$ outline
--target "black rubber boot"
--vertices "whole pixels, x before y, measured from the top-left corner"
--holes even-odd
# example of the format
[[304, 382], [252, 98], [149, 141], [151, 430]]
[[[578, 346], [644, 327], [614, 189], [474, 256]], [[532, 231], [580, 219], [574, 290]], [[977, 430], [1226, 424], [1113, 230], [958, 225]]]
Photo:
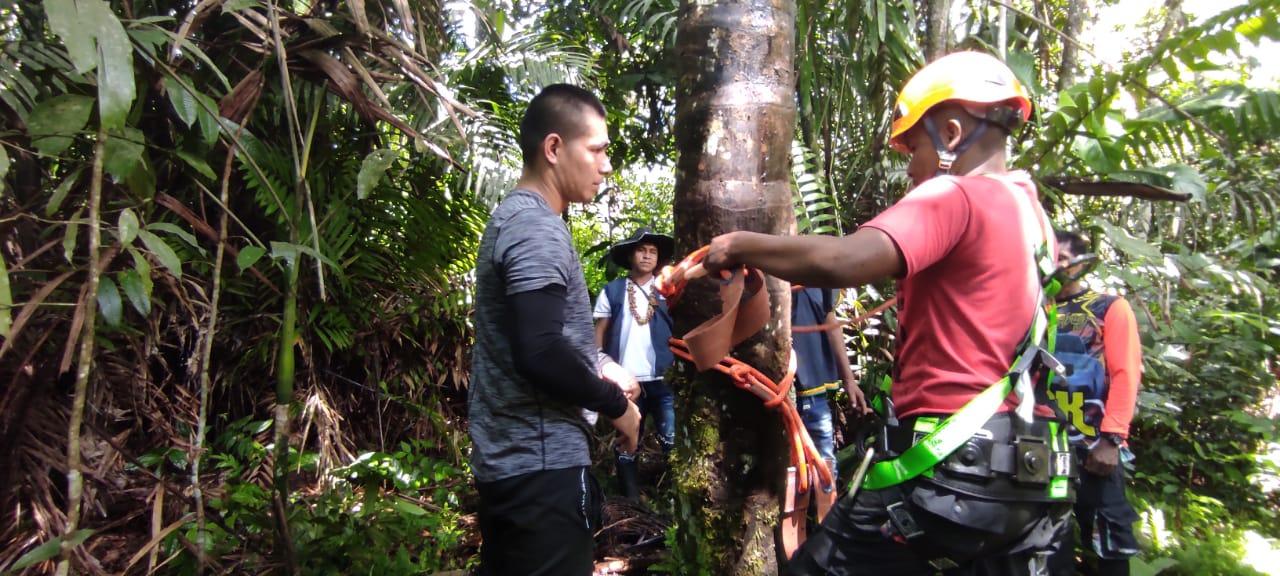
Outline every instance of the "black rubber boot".
[[618, 478], [623, 496], [629, 500], [639, 500], [638, 472], [638, 463], [634, 460], [628, 461], [618, 460], [616, 462]]

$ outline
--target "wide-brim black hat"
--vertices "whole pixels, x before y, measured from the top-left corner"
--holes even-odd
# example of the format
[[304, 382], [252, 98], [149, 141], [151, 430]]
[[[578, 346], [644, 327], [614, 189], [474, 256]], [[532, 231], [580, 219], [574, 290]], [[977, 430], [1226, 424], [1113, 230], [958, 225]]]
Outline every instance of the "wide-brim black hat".
[[627, 239], [618, 243], [611, 247], [609, 255], [613, 262], [622, 268], [630, 269], [632, 255], [638, 246], [646, 243], [656, 245], [659, 254], [658, 261], [659, 266], [669, 261], [674, 251], [674, 239], [669, 236], [652, 232], [646, 228], [640, 228]]

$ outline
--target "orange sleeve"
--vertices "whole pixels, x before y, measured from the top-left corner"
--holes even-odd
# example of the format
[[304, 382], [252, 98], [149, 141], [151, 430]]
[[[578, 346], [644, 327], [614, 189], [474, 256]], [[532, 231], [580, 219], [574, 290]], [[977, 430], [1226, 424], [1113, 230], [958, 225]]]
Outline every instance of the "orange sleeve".
[[1104, 353], [1109, 381], [1108, 394], [1105, 405], [1105, 415], [1101, 424], [1102, 432], [1119, 434], [1128, 437], [1130, 424], [1134, 416], [1142, 369], [1141, 360], [1142, 348], [1137, 329], [1135, 315], [1129, 303], [1120, 297], [1110, 306], [1104, 319], [1103, 330]]

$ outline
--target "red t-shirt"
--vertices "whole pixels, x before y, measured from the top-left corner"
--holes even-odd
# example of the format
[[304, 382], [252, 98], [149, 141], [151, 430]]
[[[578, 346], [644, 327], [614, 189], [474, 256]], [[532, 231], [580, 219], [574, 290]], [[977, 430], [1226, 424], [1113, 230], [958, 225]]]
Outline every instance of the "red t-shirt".
[[[893, 398], [899, 418], [922, 413], [953, 413], [1008, 372], [1017, 347], [1025, 336], [1039, 300], [1038, 275], [1032, 264], [1033, 245], [1049, 240], [1049, 255], [1056, 254], [1051, 230], [1026, 229], [1031, 217], [1044, 219], [1033, 182], [1025, 171], [996, 176], [938, 177], [926, 181], [864, 226], [881, 230], [894, 241], [906, 264], [905, 275], [899, 283], [899, 320]], [[1016, 398], [1012, 393], [1002, 409], [1007, 410], [1015, 406]], [[1016, 193], [1030, 201], [1020, 209]]]

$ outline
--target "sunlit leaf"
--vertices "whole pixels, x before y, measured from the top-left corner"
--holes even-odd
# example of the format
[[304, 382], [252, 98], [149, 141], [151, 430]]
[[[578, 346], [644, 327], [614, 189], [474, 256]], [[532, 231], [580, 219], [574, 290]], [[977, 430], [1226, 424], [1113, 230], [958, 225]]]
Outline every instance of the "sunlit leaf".
[[173, 250], [164, 240], [147, 230], [143, 229], [138, 232], [139, 237], [148, 250], [158, 259], [163, 266], [169, 270], [171, 274], [178, 278], [182, 277], [181, 260]]
[[1135, 237], [1128, 232], [1104, 220], [1098, 219], [1097, 223], [1104, 231], [1108, 240], [1121, 251], [1133, 257], [1144, 258], [1153, 262], [1162, 262], [1163, 256], [1159, 249], [1142, 240]]
[[[52, 539], [31, 550], [18, 559], [9, 569], [10, 572], [16, 573], [31, 566], [56, 558], [60, 553], [64, 538], [60, 536]], [[69, 538], [64, 539], [71, 546], [79, 546], [95, 532], [91, 529], [80, 529]]]
[[9, 338], [12, 318], [11, 311], [14, 305], [6, 263], [3, 254], [0, 254], [0, 338]]
[[154, 232], [164, 232], [176, 236], [201, 254], [206, 254], [206, 252], [200, 244], [194, 234], [175, 224], [164, 222], [158, 222], [147, 225], [147, 229]]
[[73, 258], [77, 245], [79, 228], [81, 211], [79, 209], [67, 223], [63, 241], [63, 251], [64, 257], [68, 263], [73, 263]]
[[[10, 161], [7, 150], [4, 146], [0, 145], [0, 179], [3, 179], [7, 175], [10, 165]], [[0, 196], [2, 196], [4, 191], [2, 186], [0, 186]]]
[[388, 149], [380, 149], [369, 153], [362, 162], [357, 179], [357, 199], [365, 199], [369, 193], [378, 183], [396, 158], [396, 153]]
[[122, 246], [127, 246], [132, 243], [137, 234], [139, 227], [138, 219], [131, 209], [125, 208], [120, 214], [118, 222], [118, 235]]
[[241, 272], [251, 267], [265, 254], [266, 250], [260, 246], [252, 245], [242, 248], [237, 256], [237, 266]]

